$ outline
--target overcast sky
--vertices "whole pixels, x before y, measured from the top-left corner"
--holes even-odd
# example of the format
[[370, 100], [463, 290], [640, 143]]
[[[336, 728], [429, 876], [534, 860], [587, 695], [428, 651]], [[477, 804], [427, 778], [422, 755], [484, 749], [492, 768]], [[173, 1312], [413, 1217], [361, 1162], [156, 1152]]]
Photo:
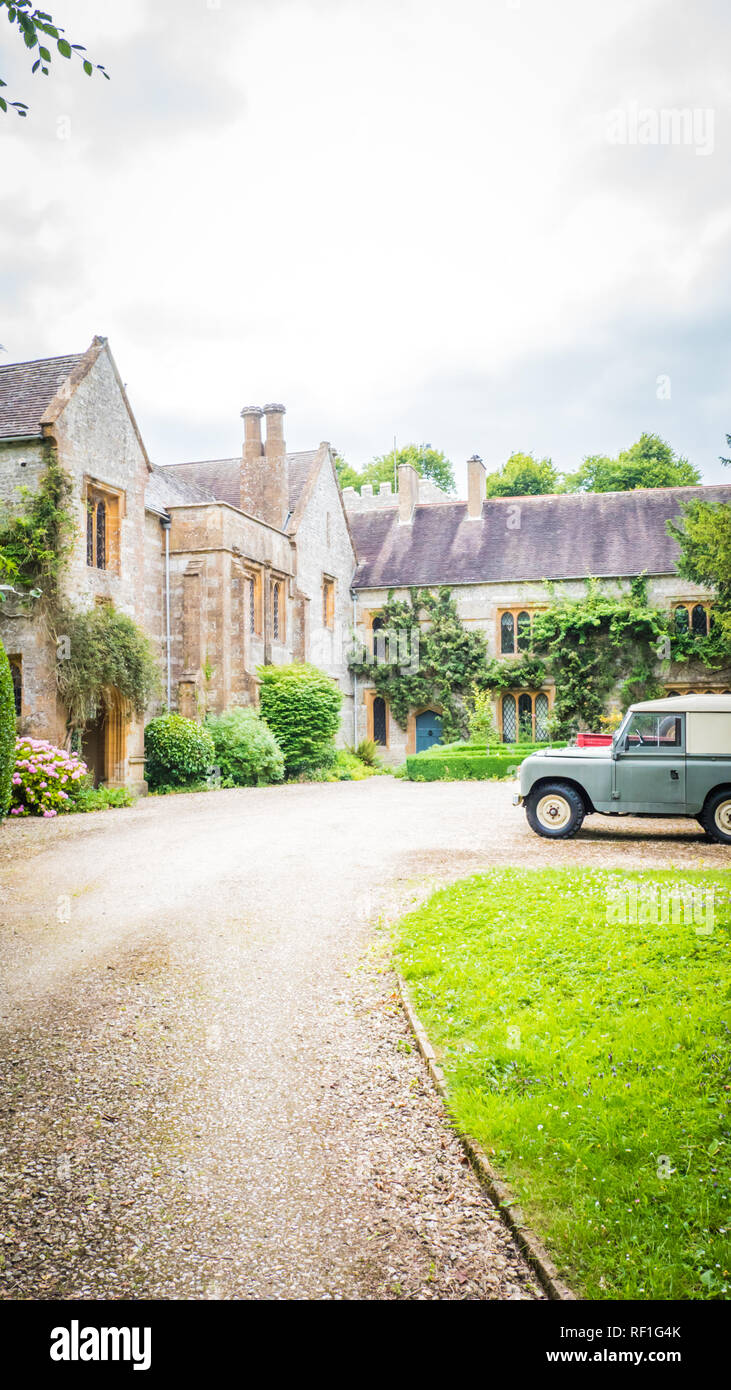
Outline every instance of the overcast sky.
[[[108, 337], [151, 455], [158, 462], [234, 454], [240, 449], [242, 405], [282, 400], [291, 449], [331, 440], [355, 467], [398, 443], [429, 441], [461, 465], [476, 450], [494, 468], [513, 450], [533, 451], [571, 469], [589, 453], [615, 453], [647, 430], [658, 432], [699, 465], [707, 482], [729, 480], [718, 459], [731, 428], [731, 196], [729, 0], [380, 0], [47, 0], [55, 19], [111, 73], [109, 83], [58, 57], [49, 77], [30, 77], [28, 56], [4, 22], [0, 35], [6, 95], [30, 102], [28, 119], [0, 115], [2, 362], [83, 350], [96, 332]], [[661, 110], [688, 110], [688, 126], [660, 128]]]

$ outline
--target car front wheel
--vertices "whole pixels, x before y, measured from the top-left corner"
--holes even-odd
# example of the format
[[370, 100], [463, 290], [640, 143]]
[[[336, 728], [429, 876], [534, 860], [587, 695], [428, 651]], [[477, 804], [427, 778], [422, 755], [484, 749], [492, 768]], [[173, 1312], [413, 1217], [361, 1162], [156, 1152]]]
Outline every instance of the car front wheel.
[[731, 790], [725, 789], [711, 795], [708, 799], [699, 818], [700, 822], [707, 834], [715, 841], [719, 843], [731, 844]]
[[535, 833], [548, 838], [571, 838], [577, 834], [583, 822], [585, 811], [583, 800], [579, 792], [570, 785], [557, 782], [544, 785], [529, 794], [526, 803], [526, 813], [529, 824]]

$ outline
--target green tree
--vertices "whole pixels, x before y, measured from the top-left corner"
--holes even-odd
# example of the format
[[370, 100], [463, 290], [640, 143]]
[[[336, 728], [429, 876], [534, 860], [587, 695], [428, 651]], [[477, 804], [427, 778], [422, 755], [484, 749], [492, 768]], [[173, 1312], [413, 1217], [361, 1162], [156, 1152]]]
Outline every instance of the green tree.
[[401, 448], [373, 458], [359, 473], [337, 455], [336, 466], [341, 487], [353, 486], [360, 490], [363, 484], [378, 485], [383, 482], [395, 483], [398, 465], [409, 464], [414, 467], [420, 476], [430, 480], [447, 493], [454, 493], [455, 483], [453, 465], [443, 452], [433, 448], [430, 444], [409, 444]]
[[576, 472], [564, 474], [565, 487], [568, 492], [603, 492], [626, 491], [638, 489], [698, 485], [702, 480], [697, 468], [685, 458], [677, 455], [668, 443], [655, 434], [643, 433], [638, 441], [620, 453], [616, 459], [600, 455], [587, 457]]
[[[0, 11], [6, 11], [9, 24], [17, 28], [18, 34], [34, 59], [31, 70], [48, 76], [53, 55], [53, 46], [62, 57], [70, 60], [74, 54], [80, 59], [85, 73], [90, 77], [96, 68], [108, 81], [108, 75], [102, 65], [94, 64], [87, 56], [83, 45], [70, 43], [64, 36], [64, 30], [54, 22], [50, 14], [35, 7], [31, 0], [0, 0]], [[28, 109], [27, 104], [21, 101], [9, 101], [0, 94], [0, 110], [6, 113], [10, 108], [15, 109], [19, 116], [26, 117]], [[0, 78], [0, 88], [6, 87], [6, 82]]]
[[523, 496], [555, 493], [562, 490], [557, 469], [549, 458], [537, 460], [530, 454], [514, 452], [501, 468], [487, 475], [486, 486], [486, 497]]
[[697, 499], [684, 505], [679, 523], [667, 522], [668, 530], [680, 545], [680, 556], [677, 564], [678, 572], [685, 578], [709, 589], [716, 597], [715, 619], [725, 638], [731, 643], [731, 505], [722, 502], [712, 503]]

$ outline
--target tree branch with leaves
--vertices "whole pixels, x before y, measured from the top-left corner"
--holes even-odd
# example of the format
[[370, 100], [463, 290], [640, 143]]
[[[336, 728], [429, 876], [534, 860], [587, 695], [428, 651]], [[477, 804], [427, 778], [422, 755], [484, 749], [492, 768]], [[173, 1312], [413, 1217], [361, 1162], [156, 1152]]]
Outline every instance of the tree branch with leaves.
[[[102, 64], [93, 63], [86, 54], [84, 45], [72, 43], [66, 38], [64, 29], [57, 25], [50, 14], [34, 7], [31, 0], [0, 0], [0, 12], [5, 11], [9, 22], [34, 58], [31, 69], [32, 73], [48, 75], [54, 54], [53, 49], [62, 57], [68, 60], [75, 55], [80, 59], [84, 71], [88, 77], [98, 70], [109, 81], [109, 76]], [[13, 108], [19, 116], [26, 117], [28, 110], [27, 103], [20, 101], [10, 101], [0, 93], [0, 111], [6, 113]], [[0, 77], [0, 88], [5, 88], [8, 84]]]

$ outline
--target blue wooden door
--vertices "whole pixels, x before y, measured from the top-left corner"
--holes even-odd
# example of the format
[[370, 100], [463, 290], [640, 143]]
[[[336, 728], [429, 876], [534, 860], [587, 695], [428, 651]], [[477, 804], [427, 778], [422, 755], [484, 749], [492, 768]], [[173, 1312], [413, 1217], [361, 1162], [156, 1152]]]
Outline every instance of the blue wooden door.
[[433, 711], [426, 711], [416, 716], [416, 753], [420, 752], [436, 744], [441, 743], [442, 723], [440, 716]]

